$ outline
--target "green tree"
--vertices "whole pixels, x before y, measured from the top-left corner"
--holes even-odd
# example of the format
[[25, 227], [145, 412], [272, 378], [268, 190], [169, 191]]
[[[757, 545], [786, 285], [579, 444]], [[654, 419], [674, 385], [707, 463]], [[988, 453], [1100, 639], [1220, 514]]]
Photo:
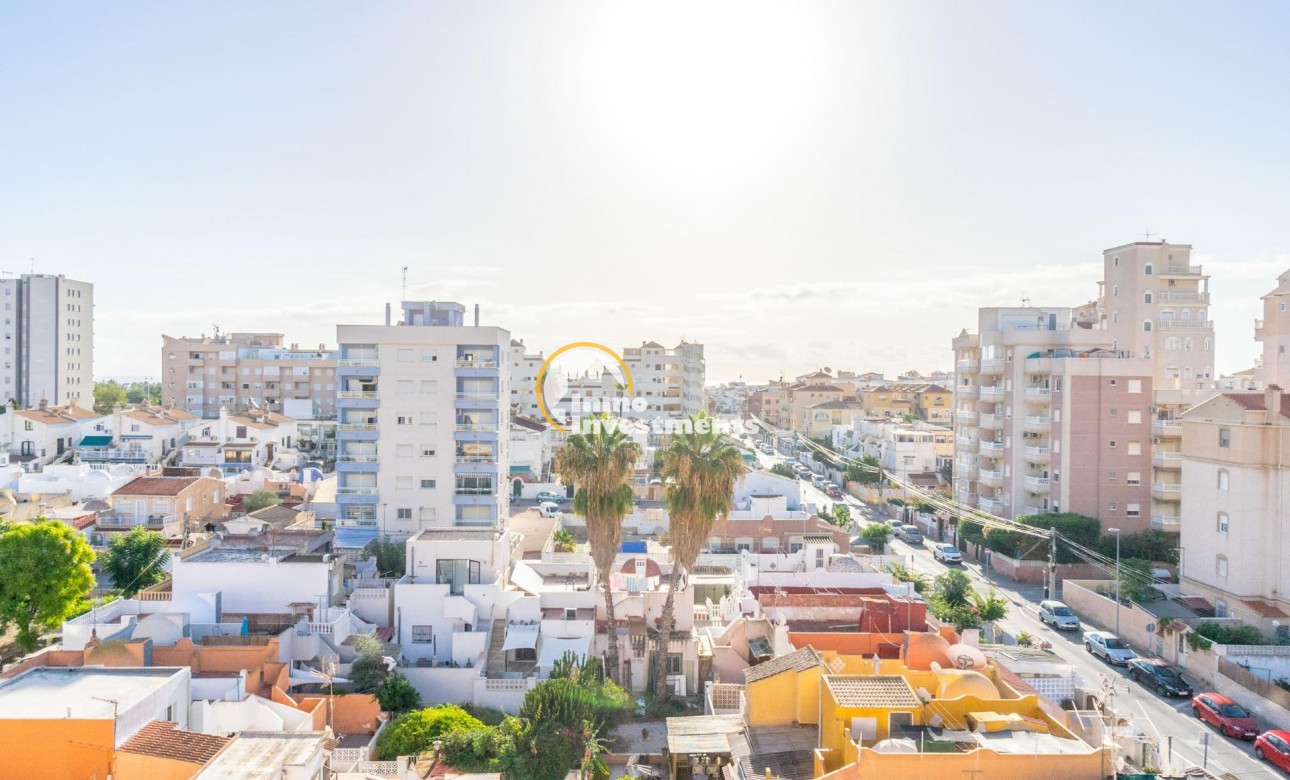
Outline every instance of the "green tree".
[[357, 658], [352, 664], [350, 673], [348, 676], [350, 689], [357, 693], [371, 693], [377, 691], [389, 678], [389, 669], [381, 656], [362, 655]]
[[769, 472], [775, 475], [792, 479], [797, 479], [797, 475], [795, 471], [784, 463], [774, 463]]
[[126, 534], [118, 534], [112, 541], [109, 548], [100, 559], [101, 568], [111, 577], [114, 586], [126, 598], [132, 597], [140, 590], [162, 581], [165, 577], [165, 566], [171, 556], [163, 534], [140, 527], [136, 527]]
[[[1122, 559], [1137, 559], [1168, 564], [1178, 564], [1178, 538], [1160, 531], [1149, 530], [1144, 532], [1122, 535], [1120, 542], [1120, 552]], [[1097, 550], [1105, 555], [1114, 557], [1116, 550], [1116, 540], [1114, 535], [1108, 534], [1100, 539]]]
[[130, 404], [137, 404], [160, 405], [162, 400], [161, 382], [152, 382], [136, 381], [124, 386], [126, 394], [126, 401]]
[[1151, 573], [1151, 562], [1135, 558], [1122, 559], [1120, 565], [1121, 595], [1138, 603], [1146, 603], [1158, 599], [1161, 594], [1154, 586], [1154, 579]]
[[392, 760], [399, 756], [415, 756], [430, 750], [435, 740], [445, 734], [461, 731], [470, 731], [483, 728], [484, 724], [458, 706], [447, 704], [418, 710], [398, 716], [387, 726], [377, 741], [377, 753], [381, 760]]
[[571, 434], [556, 458], [556, 470], [564, 482], [576, 486], [573, 511], [585, 518], [590, 556], [597, 570], [603, 593], [609, 630], [607, 674], [612, 678], [617, 675], [619, 667], [619, 646], [616, 640], [616, 620], [611, 585], [612, 566], [621, 544], [623, 518], [633, 508], [635, 497], [627, 479], [641, 455], [641, 448], [612, 419], [602, 417], [584, 422], [585, 431]]
[[860, 533], [861, 537], [868, 541], [872, 549], [877, 553], [882, 553], [892, 533], [892, 529], [888, 524], [882, 523], [870, 523], [863, 528]]
[[365, 549], [365, 553], [369, 556], [375, 557], [378, 574], [382, 577], [398, 579], [404, 576], [406, 567], [406, 545], [387, 536], [381, 536], [369, 542]]
[[418, 691], [404, 676], [395, 675], [386, 679], [382, 685], [375, 690], [382, 710], [394, 713], [402, 713], [419, 707], [421, 703], [421, 697]]
[[99, 415], [111, 414], [116, 405], [125, 405], [127, 401], [127, 390], [113, 379], [95, 383], [93, 395], [94, 400], [93, 409]]
[[851, 515], [849, 507], [847, 505], [839, 503], [834, 505], [833, 510], [833, 515], [831, 520], [832, 524], [838, 527], [845, 528], [849, 526], [851, 522]]
[[867, 455], [849, 463], [846, 469], [845, 478], [846, 482], [855, 482], [866, 485], [874, 485], [879, 483], [882, 479], [879, 460], [875, 456]]
[[666, 702], [671, 692], [666, 682], [668, 648], [675, 628], [674, 600], [681, 573], [693, 567], [701, 550], [709, 541], [715, 519], [728, 511], [736, 482], [746, 469], [741, 453], [730, 439], [720, 433], [704, 413], [691, 418], [691, 431], [677, 433], [663, 453], [661, 473], [667, 486], [665, 498], [669, 513], [669, 538], [673, 561], [653, 652], [654, 694], [657, 701]]
[[930, 586], [928, 576], [924, 573], [916, 570], [897, 562], [890, 562], [885, 567], [885, 571], [891, 574], [898, 581], [911, 584], [917, 594], [921, 595], [925, 594]]
[[564, 553], [573, 552], [576, 548], [576, 539], [572, 533], [566, 529], [561, 528], [554, 531], [552, 535], [552, 539], [555, 551]]
[[41, 631], [55, 629], [76, 611], [94, 586], [94, 577], [90, 567], [95, 555], [82, 535], [64, 523], [39, 518], [31, 523], [0, 525], [0, 630], [16, 627], [18, 645], [27, 653], [37, 648]]
[[253, 492], [246, 496], [243, 500], [243, 510], [248, 513], [254, 512], [265, 508], [279, 504], [281, 500], [277, 493], [266, 489], [261, 489]]

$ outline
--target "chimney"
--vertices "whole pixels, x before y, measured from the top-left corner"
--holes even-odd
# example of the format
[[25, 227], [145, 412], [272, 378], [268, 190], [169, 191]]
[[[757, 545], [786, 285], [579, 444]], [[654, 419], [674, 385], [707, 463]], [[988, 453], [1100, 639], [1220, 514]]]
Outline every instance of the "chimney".
[[391, 326], [391, 304], [387, 301], [385, 309], [385, 326]]
[[474, 326], [478, 327], [480, 323], [480, 305], [475, 303], [474, 308]]
[[1271, 384], [1265, 388], [1266, 421], [1270, 424], [1276, 424], [1282, 408], [1282, 390], [1279, 385]]

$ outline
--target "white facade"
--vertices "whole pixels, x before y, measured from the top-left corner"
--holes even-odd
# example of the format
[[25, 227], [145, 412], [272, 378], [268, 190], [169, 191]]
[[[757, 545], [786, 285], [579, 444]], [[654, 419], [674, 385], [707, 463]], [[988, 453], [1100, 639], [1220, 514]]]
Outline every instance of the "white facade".
[[60, 275], [25, 274], [20, 277], [0, 279], [0, 300], [4, 300], [3, 324], [0, 328], [4, 343], [4, 352], [0, 366], [0, 400], [16, 399], [20, 407], [34, 406], [43, 397], [56, 406], [78, 400], [90, 405], [93, 395], [93, 284], [68, 279]]
[[211, 547], [174, 558], [172, 567], [173, 591], [177, 594], [219, 592], [221, 596], [220, 608], [223, 613], [292, 614], [292, 604], [303, 603], [328, 606], [343, 596], [343, 562], [339, 556], [275, 552], [263, 549], [230, 547], [213, 544]]
[[412, 535], [424, 529], [458, 526], [491, 527], [505, 519], [510, 508], [506, 476], [511, 415], [510, 393], [511, 339], [503, 328], [464, 325], [464, 306], [454, 303], [404, 302], [401, 324], [337, 326], [340, 347], [337, 443], [338, 520], [341, 524], [378, 527], [387, 534]]
[[221, 469], [225, 475], [238, 474], [262, 467], [285, 469], [295, 468], [299, 465], [300, 457], [296, 447], [298, 427], [296, 420], [271, 412], [249, 411], [243, 414], [230, 414], [227, 408], [220, 407], [218, 419], [202, 420], [185, 428], [186, 439], [180, 459], [182, 465], [190, 467], [212, 467]]
[[649, 407], [641, 416], [651, 419], [657, 417], [688, 417], [705, 410], [705, 393], [704, 386], [706, 371], [703, 344], [682, 341], [671, 349], [651, 341], [636, 347], [624, 348], [622, 356], [632, 376], [636, 396], [645, 398]]
[[1263, 354], [1259, 372], [1262, 385], [1274, 384], [1284, 388], [1290, 387], [1290, 271], [1286, 271], [1277, 278], [1277, 287], [1262, 298], [1264, 308], [1263, 318], [1255, 321], [1255, 339], [1262, 343]]
[[12, 457], [20, 461], [47, 464], [79, 446], [83, 438], [90, 435], [106, 435], [110, 420], [78, 405], [52, 406], [42, 402], [36, 408], [15, 410], [0, 416], [0, 430], [6, 437], [5, 446]]

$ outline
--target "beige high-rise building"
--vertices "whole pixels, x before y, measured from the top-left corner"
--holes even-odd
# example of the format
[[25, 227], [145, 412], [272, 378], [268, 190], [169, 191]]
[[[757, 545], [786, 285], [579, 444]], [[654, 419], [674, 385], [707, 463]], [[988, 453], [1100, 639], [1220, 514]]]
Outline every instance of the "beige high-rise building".
[[162, 361], [162, 392], [164, 401], [207, 419], [218, 419], [221, 406], [235, 411], [251, 408], [263, 409], [298, 419], [335, 419], [337, 390], [336, 353], [322, 345], [315, 349], [302, 349], [296, 344], [284, 347], [282, 333], [232, 333], [196, 338], [163, 336]]
[[1283, 388], [1290, 387], [1290, 269], [1277, 277], [1278, 286], [1263, 297], [1263, 318], [1255, 321], [1255, 340], [1262, 343], [1262, 359], [1259, 371], [1259, 380], [1262, 385], [1277, 385]]
[[1114, 338], [1114, 348], [1151, 361], [1154, 385], [1152, 416], [1152, 513], [1155, 528], [1176, 533], [1179, 528], [1179, 503], [1181, 499], [1181, 416], [1184, 411], [1214, 394], [1214, 325], [1208, 314], [1210, 303], [1208, 279], [1201, 266], [1191, 264], [1191, 245], [1162, 242], [1135, 242], [1104, 251], [1104, 277], [1099, 304], [1101, 324]]

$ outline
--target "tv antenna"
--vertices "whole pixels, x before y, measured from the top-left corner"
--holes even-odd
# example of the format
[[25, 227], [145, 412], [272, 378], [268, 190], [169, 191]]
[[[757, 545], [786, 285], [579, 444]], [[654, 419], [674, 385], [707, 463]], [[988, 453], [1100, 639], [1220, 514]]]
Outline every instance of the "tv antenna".
[[408, 268], [407, 264], [401, 267], [402, 273], [402, 295], [401, 300], [406, 300], [407, 276]]
[[1023, 291], [1021, 302], [1023, 308], [1027, 308], [1031, 306], [1031, 302], [1027, 294]]

